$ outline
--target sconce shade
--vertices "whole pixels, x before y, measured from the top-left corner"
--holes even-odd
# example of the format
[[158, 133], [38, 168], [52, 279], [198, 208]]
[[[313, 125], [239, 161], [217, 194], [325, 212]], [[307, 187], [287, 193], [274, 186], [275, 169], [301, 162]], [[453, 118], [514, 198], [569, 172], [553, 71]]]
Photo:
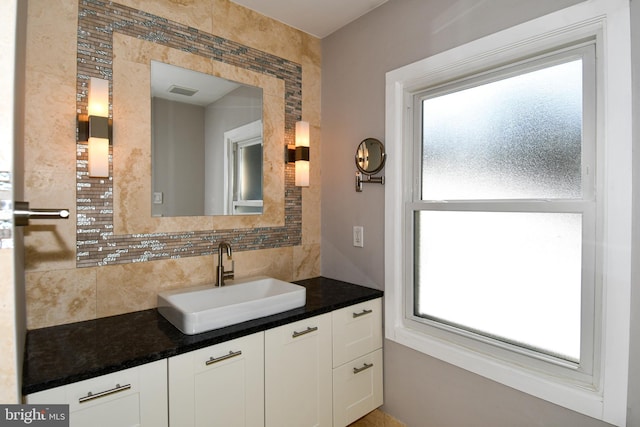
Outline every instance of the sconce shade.
[[109, 95], [108, 91], [109, 86], [107, 80], [92, 77], [90, 78], [89, 87], [87, 114], [91, 116], [108, 117], [109, 101]]
[[109, 139], [90, 137], [88, 140], [88, 174], [92, 177], [109, 177]]
[[296, 123], [296, 132], [295, 137], [296, 141], [295, 158], [295, 186], [309, 186], [309, 122], [300, 121]]

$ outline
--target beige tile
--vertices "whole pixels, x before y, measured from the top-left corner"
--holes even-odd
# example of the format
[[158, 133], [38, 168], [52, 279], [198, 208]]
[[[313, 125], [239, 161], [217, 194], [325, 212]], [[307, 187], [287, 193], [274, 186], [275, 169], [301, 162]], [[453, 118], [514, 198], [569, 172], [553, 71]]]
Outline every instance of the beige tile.
[[76, 260], [75, 181], [75, 174], [67, 170], [61, 168], [60, 172], [46, 171], [27, 171], [25, 175], [25, 199], [29, 201], [31, 208], [62, 209], [69, 209], [70, 217], [66, 219], [30, 221], [30, 225], [23, 228], [25, 247], [25, 271], [40, 271], [70, 269], [75, 267]]
[[75, 78], [66, 78], [44, 72], [34, 71], [28, 71], [26, 75], [25, 102], [25, 120], [24, 139], [25, 161], [24, 166], [26, 171], [42, 170], [61, 172], [65, 171], [69, 173], [69, 177], [75, 180], [76, 151], [75, 135], [76, 123], [75, 103], [76, 99], [76, 91]]
[[44, 272], [26, 272], [27, 325], [27, 329], [33, 329], [56, 325], [88, 320], [96, 317], [96, 268], [87, 268], [85, 269], [53, 270]]
[[151, 147], [149, 103], [150, 97], [149, 70], [146, 65], [127, 61], [115, 61], [113, 67], [113, 187], [114, 209], [114, 233], [117, 235], [133, 233], [141, 233], [154, 231], [144, 222], [151, 218]]
[[306, 34], [302, 32], [251, 10], [226, 0], [213, 0], [213, 26], [212, 24], [214, 34], [281, 57], [300, 63], [302, 48], [302, 41]]
[[301, 40], [301, 50], [300, 54], [303, 59], [300, 59], [304, 67], [311, 65], [320, 68], [322, 64], [322, 44], [321, 39], [319, 39], [314, 36], [304, 33], [303, 32]]
[[11, 248], [0, 248], [0, 271], [4, 272], [0, 276], [0, 347], [2, 350], [3, 362], [0, 366], [0, 402], [9, 403], [18, 403], [18, 389], [19, 387], [17, 375], [18, 371], [17, 367], [18, 361], [17, 355], [16, 318], [16, 307], [14, 306], [15, 296], [14, 290], [13, 275], [8, 273], [13, 271], [14, 256]]
[[74, 82], [77, 63], [77, 43], [70, 43], [69, 40], [75, 40], [77, 34], [78, 14], [78, 0], [58, 0], [53, 8], [50, 0], [28, 0], [28, 10], [26, 48], [26, 68], [28, 72], [36, 70], [60, 77], [65, 78], [72, 76]]
[[157, 307], [157, 293], [166, 290], [213, 283], [214, 279], [214, 256], [180, 258], [179, 259], [117, 265], [98, 268], [97, 277], [97, 317], [103, 317]]
[[318, 131], [320, 130], [321, 116], [321, 67], [322, 66], [306, 62], [302, 64], [302, 93], [303, 119], [316, 126]]
[[[214, 60], [203, 60], [202, 62], [208, 65], [211, 68], [207, 72], [215, 76], [262, 88], [264, 94], [284, 99], [284, 84], [283, 80], [276, 77], [254, 71], [246, 68], [240, 67]], [[169, 62], [175, 64], [180, 64], [180, 62]]]
[[294, 246], [293, 251], [294, 275], [293, 280], [298, 280], [320, 276], [321, 260], [320, 243], [317, 244], [304, 244], [301, 246]]
[[293, 249], [289, 247], [280, 248], [239, 252], [232, 254], [235, 261], [235, 277], [239, 279], [255, 276], [266, 275], [286, 281], [293, 281], [292, 262], [292, 255]]

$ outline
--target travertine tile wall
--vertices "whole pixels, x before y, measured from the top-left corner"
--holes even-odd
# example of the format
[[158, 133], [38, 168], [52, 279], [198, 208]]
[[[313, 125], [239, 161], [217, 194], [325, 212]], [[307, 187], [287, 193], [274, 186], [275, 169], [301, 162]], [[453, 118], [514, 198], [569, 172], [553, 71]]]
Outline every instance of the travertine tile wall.
[[[256, 72], [263, 73], [271, 60], [298, 70], [301, 81], [301, 102], [293, 99], [283, 117], [284, 129], [279, 131], [285, 141], [292, 138], [291, 123], [300, 118], [310, 122], [312, 131], [311, 187], [301, 189], [290, 186], [291, 170], [278, 162], [275, 173], [285, 173], [283, 197], [288, 193], [280, 227], [276, 218], [264, 227], [251, 225], [208, 222], [184, 226], [176, 230], [163, 229], [161, 233], [137, 233], [116, 234], [124, 246], [132, 244], [143, 251], [132, 257], [101, 257], [113, 252], [99, 241], [109, 232], [88, 237], [74, 219], [30, 226], [26, 231], [27, 305], [28, 328], [35, 328], [89, 319], [154, 307], [157, 291], [212, 282], [216, 262], [212, 249], [220, 234], [239, 243], [234, 254], [236, 278], [265, 273], [289, 281], [318, 275], [320, 247], [320, 172], [315, 165], [320, 165], [320, 44], [319, 40], [225, 0], [123, 0], [114, 5], [123, 10], [144, 11], [147, 18], [152, 15], [160, 21], [213, 37], [219, 42], [233, 43], [270, 60]], [[59, 0], [53, 8], [49, 0], [30, 0], [28, 14], [25, 165], [25, 192], [33, 207], [69, 207], [81, 222], [96, 204], [87, 207], [82, 196], [84, 178], [82, 173], [83, 145], [75, 143], [76, 104], [83, 110], [82, 83], [77, 85], [78, 61], [83, 61], [82, 55], [78, 55], [78, 15], [86, 10], [107, 7], [110, 3], [90, 0]], [[162, 238], [190, 247], [197, 238], [204, 243], [192, 257], [152, 256], [167, 251]], [[109, 192], [110, 182], [105, 182], [94, 197], [107, 197], [105, 212], [110, 213], [108, 197], [114, 195], [113, 217], [119, 215], [117, 183]], [[114, 169], [119, 168], [117, 146], [114, 140]], [[129, 215], [141, 217], [150, 215], [147, 211], [134, 211]], [[122, 44], [125, 54], [133, 53], [125, 38]], [[81, 256], [87, 246], [97, 249], [87, 256]], [[128, 176], [134, 180], [150, 180], [145, 176]], [[272, 72], [270, 77], [284, 80], [282, 75]], [[131, 208], [134, 203], [125, 203], [121, 208]], [[76, 210], [76, 197], [82, 199]], [[242, 69], [242, 64], [231, 64]]]

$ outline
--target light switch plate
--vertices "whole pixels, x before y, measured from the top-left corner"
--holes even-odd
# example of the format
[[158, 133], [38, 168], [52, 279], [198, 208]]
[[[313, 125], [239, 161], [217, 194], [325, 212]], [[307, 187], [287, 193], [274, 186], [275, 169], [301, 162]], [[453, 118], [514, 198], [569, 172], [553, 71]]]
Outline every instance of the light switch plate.
[[162, 204], [163, 202], [163, 193], [161, 192], [154, 192], [153, 195], [153, 204]]
[[356, 247], [363, 247], [363, 226], [354, 226], [353, 229], [353, 246]]

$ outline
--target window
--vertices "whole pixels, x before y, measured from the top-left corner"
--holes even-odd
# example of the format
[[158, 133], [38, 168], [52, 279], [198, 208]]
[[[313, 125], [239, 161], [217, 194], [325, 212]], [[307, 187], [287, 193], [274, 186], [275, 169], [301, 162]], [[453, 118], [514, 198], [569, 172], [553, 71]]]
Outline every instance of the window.
[[227, 191], [225, 195], [225, 214], [238, 215], [263, 214], [263, 152], [262, 121], [258, 120], [224, 132], [225, 174], [225, 187]]
[[626, 414], [626, 379], [628, 351], [631, 206], [630, 75], [624, 46], [628, 46], [627, 1], [597, 2], [578, 5], [393, 71], [387, 74], [387, 145], [389, 156], [385, 208], [386, 332], [387, 338], [536, 396], [617, 425], [624, 425]]
[[413, 214], [413, 257], [406, 257], [414, 278], [411, 299], [412, 318], [425, 324], [474, 336], [486, 342], [541, 358], [573, 363], [579, 371], [592, 367], [593, 329], [595, 212], [594, 137], [595, 77], [594, 45], [590, 45], [532, 59], [486, 74], [414, 94], [416, 175], [420, 175], [413, 202], [408, 208]]

